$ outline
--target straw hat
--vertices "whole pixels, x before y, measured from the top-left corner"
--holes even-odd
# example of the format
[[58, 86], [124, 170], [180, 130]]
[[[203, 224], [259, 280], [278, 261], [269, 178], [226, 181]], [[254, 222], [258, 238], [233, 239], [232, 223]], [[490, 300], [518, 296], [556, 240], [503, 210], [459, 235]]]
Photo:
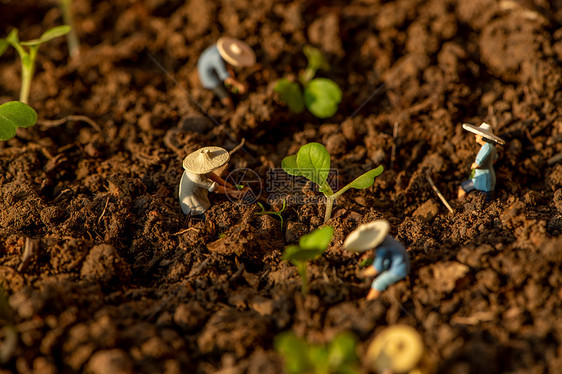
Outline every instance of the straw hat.
[[484, 122], [478, 127], [471, 124], [465, 123], [461, 126], [466, 130], [469, 131], [478, 135], [480, 135], [485, 138], [492, 140], [501, 145], [505, 144], [505, 141], [497, 136], [493, 134], [492, 129], [490, 125]]
[[402, 373], [411, 371], [416, 368], [422, 359], [424, 354], [424, 347], [423, 342], [418, 332], [412, 327], [405, 325], [394, 325], [387, 328], [380, 332], [371, 343], [367, 351], [367, 360], [370, 367], [377, 372], [390, 369], [394, 372]]
[[200, 149], [188, 155], [183, 161], [183, 168], [189, 172], [196, 174], [206, 174], [222, 166], [228, 162], [230, 155], [225, 149], [215, 146], [209, 146]]
[[344, 242], [343, 246], [350, 251], [359, 252], [363, 252], [376, 247], [383, 242], [387, 235], [389, 230], [389, 223], [384, 220], [377, 220], [361, 225], [350, 234], [348, 236]]
[[217, 47], [220, 55], [225, 61], [234, 66], [251, 66], [255, 64], [256, 60], [256, 56], [252, 48], [245, 43], [237, 39], [230, 37], [220, 37], [217, 42]]

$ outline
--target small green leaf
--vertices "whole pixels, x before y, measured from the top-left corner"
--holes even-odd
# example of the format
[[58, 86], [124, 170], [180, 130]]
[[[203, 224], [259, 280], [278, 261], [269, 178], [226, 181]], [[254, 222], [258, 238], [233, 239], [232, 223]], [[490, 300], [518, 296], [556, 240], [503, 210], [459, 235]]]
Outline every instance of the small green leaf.
[[286, 103], [292, 113], [301, 113], [304, 109], [304, 101], [301, 89], [298, 83], [290, 81], [285, 78], [281, 78], [283, 79], [278, 80], [273, 90], [278, 93], [282, 101]]
[[324, 146], [319, 143], [314, 142], [303, 145], [298, 151], [296, 159], [296, 163], [301, 175], [305, 176], [308, 179], [322, 187], [325, 185], [329, 173], [330, 165], [330, 155]]
[[34, 109], [23, 103], [18, 101], [12, 101], [0, 105], [0, 140], [3, 141], [11, 139], [15, 136], [17, 128], [21, 127], [25, 128], [33, 126], [37, 121], [37, 114]]
[[281, 165], [285, 172], [286, 172], [291, 175], [296, 176], [297, 176], [301, 175], [299, 169], [297, 165], [297, 155], [290, 155], [292, 156], [288, 156], [283, 159]]
[[9, 45], [9, 43], [4, 39], [0, 39], [0, 56], [5, 52]]
[[326, 226], [318, 229], [310, 233], [311, 234], [303, 235], [299, 240], [299, 245], [301, 249], [312, 250], [320, 250], [324, 251], [330, 243], [332, 239], [334, 229], [330, 226]]
[[22, 42], [21, 45], [32, 46], [36, 46], [51, 40], [57, 37], [63, 36], [71, 31], [71, 27], [68, 25], [60, 25], [62, 26], [57, 26], [50, 29], [43, 33], [38, 39]]
[[17, 44], [19, 44], [18, 31], [17, 27], [11, 30], [11, 31], [8, 35], [5, 40], [10, 44], [12, 45]]
[[382, 173], [384, 169], [382, 165], [367, 172], [362, 175], [358, 177], [350, 183], [346, 187], [350, 188], [359, 189], [364, 189], [372, 186], [374, 182], [374, 178], [378, 176]]
[[304, 263], [307, 261], [315, 259], [321, 255], [325, 251], [316, 249], [303, 249], [298, 246], [294, 245], [288, 245], [285, 250], [282, 259], [287, 260], [296, 265]]
[[306, 45], [303, 47], [303, 51], [308, 61], [308, 68], [312, 69], [315, 71], [319, 69], [328, 70], [331, 68], [328, 62], [325, 58], [321, 50], [310, 45]]
[[350, 183], [342, 188], [333, 195], [333, 198], [337, 198], [343, 194], [346, 191], [351, 188], [358, 189], [364, 189], [372, 186], [374, 182], [374, 178], [381, 174], [384, 169], [382, 165], [367, 172], [362, 175], [358, 177]]
[[304, 99], [307, 109], [314, 115], [319, 118], [327, 118], [332, 116], [337, 112], [338, 106], [342, 99], [342, 92], [335, 82], [326, 78], [316, 78], [311, 81], [305, 86], [304, 93]]
[[374, 261], [374, 259], [372, 258], [368, 258], [363, 260], [359, 263], [359, 267], [361, 268], [364, 268], [370, 266]]
[[332, 340], [328, 346], [328, 358], [331, 368], [338, 368], [343, 365], [350, 364], [355, 362], [357, 358], [356, 353], [356, 339], [351, 333], [343, 333], [339, 334]]
[[275, 350], [281, 354], [284, 358], [285, 364], [285, 368], [288, 374], [300, 374], [310, 372], [314, 369], [308, 357], [309, 349], [310, 348], [307, 342], [295, 336], [294, 332], [285, 332], [275, 336], [274, 343]]
[[336, 371], [330, 371], [328, 352], [325, 345], [321, 344], [322, 345], [311, 345], [309, 351], [309, 358], [312, 364], [316, 369], [315, 373], [335, 373]]

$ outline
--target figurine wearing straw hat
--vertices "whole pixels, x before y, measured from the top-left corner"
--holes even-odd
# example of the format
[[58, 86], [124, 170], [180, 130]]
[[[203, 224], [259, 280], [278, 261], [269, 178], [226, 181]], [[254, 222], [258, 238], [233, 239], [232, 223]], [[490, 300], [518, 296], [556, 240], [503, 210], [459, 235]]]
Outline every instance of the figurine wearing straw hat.
[[491, 201], [496, 182], [496, 177], [493, 165], [497, 159], [497, 152], [494, 146], [496, 143], [501, 145], [505, 144], [504, 140], [493, 134], [490, 124], [483, 122], [479, 127], [466, 123], [462, 125], [464, 129], [475, 134], [475, 141], [482, 146], [476, 157], [476, 159], [471, 166], [472, 171], [469, 179], [463, 182], [458, 190], [458, 200], [464, 199], [467, 194], [473, 191], [480, 191], [486, 194], [486, 202]]
[[247, 187], [237, 191], [236, 187], [228, 183], [218, 176], [213, 171], [219, 168], [227, 163], [230, 157], [229, 153], [223, 148], [215, 146], [208, 146], [200, 149], [188, 155], [183, 161], [184, 172], [181, 179], [179, 189], [179, 198], [182, 211], [187, 215], [205, 220], [204, 213], [211, 205], [208, 198], [208, 192], [224, 193], [235, 198], [241, 198], [248, 192], [249, 188]]
[[367, 296], [367, 300], [372, 300], [377, 299], [386, 288], [404, 278], [409, 274], [410, 268], [410, 262], [409, 257], [404, 246], [393, 238], [388, 235], [389, 227], [389, 223], [384, 220], [377, 220], [360, 226], [349, 235], [344, 242], [343, 246], [348, 250], [355, 252], [364, 252], [371, 249], [375, 251], [373, 264], [362, 272], [362, 276], [372, 277], [378, 275], [372, 282], [370, 291]]
[[216, 44], [209, 47], [203, 52], [198, 61], [198, 72], [201, 83], [205, 88], [212, 90], [224, 106], [233, 109], [234, 107], [232, 99], [226, 90], [224, 85], [231, 87], [234, 92], [243, 93], [246, 91], [246, 85], [236, 79], [232, 67], [246, 67], [253, 66], [257, 60], [254, 51], [245, 43], [237, 39], [229, 37], [221, 37]]

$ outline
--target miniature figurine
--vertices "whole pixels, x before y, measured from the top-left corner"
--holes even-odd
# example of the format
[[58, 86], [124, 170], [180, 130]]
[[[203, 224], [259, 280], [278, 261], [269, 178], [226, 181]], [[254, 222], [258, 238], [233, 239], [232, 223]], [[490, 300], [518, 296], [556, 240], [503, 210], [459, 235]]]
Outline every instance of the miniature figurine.
[[406, 277], [410, 270], [410, 262], [409, 257], [404, 246], [389, 235], [387, 235], [389, 230], [389, 222], [383, 220], [379, 220], [361, 225], [348, 236], [343, 244], [346, 249], [356, 252], [364, 252], [370, 249], [375, 249], [373, 265], [362, 272], [362, 276], [372, 277], [378, 274], [371, 284], [371, 289], [367, 296], [367, 300], [372, 300], [377, 299], [386, 288], [391, 285]]
[[185, 170], [180, 181], [179, 194], [179, 198], [182, 211], [187, 215], [191, 214], [192, 217], [203, 220], [205, 219], [204, 213], [211, 205], [208, 198], [208, 191], [212, 192], [223, 193], [235, 198], [241, 198], [248, 192], [249, 186], [239, 190], [219, 177], [214, 171], [227, 163], [230, 157], [229, 153], [223, 148], [214, 146], [208, 146], [200, 149], [188, 155], [183, 161], [183, 166]]
[[234, 110], [233, 100], [223, 85], [231, 86], [236, 92], [243, 93], [246, 91], [246, 85], [236, 79], [232, 67], [246, 67], [253, 66], [257, 60], [254, 51], [245, 43], [237, 39], [229, 37], [220, 37], [216, 44], [209, 47], [203, 52], [198, 61], [198, 73], [203, 87], [212, 90], [224, 106]]
[[492, 200], [496, 182], [496, 177], [493, 165], [497, 159], [497, 153], [494, 144], [497, 143], [501, 145], [505, 144], [504, 140], [493, 134], [490, 124], [483, 122], [479, 127], [466, 123], [462, 125], [464, 129], [475, 134], [475, 141], [482, 146], [476, 157], [476, 159], [471, 166], [472, 173], [468, 180], [464, 181], [458, 189], [458, 200], [464, 199], [467, 194], [473, 191], [480, 191], [486, 194], [486, 203]]

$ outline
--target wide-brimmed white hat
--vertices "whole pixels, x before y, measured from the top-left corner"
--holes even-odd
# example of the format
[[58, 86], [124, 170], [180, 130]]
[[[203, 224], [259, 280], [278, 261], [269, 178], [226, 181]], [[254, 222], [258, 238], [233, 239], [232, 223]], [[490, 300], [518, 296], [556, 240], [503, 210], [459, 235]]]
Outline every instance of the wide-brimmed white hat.
[[217, 42], [217, 47], [220, 55], [225, 61], [234, 66], [251, 66], [255, 64], [256, 60], [256, 56], [251, 47], [242, 41], [231, 37], [220, 37]]
[[466, 130], [481, 136], [488, 139], [492, 140], [499, 144], [505, 144], [504, 140], [493, 134], [491, 126], [484, 122], [480, 126], [476, 126], [471, 124], [465, 123], [461, 126]]
[[348, 236], [344, 242], [343, 246], [348, 250], [356, 252], [363, 252], [376, 247], [383, 242], [389, 231], [390, 224], [384, 220], [377, 220], [361, 225], [351, 233]]
[[405, 325], [393, 325], [380, 332], [371, 343], [367, 351], [367, 365], [374, 371], [380, 372], [386, 369], [390, 369], [394, 372], [405, 373], [415, 369], [422, 360], [424, 353], [424, 347], [422, 339], [419, 333], [412, 327]]
[[196, 174], [206, 174], [222, 166], [228, 162], [230, 155], [225, 149], [215, 146], [208, 146], [191, 153], [183, 161], [183, 168], [189, 172]]

